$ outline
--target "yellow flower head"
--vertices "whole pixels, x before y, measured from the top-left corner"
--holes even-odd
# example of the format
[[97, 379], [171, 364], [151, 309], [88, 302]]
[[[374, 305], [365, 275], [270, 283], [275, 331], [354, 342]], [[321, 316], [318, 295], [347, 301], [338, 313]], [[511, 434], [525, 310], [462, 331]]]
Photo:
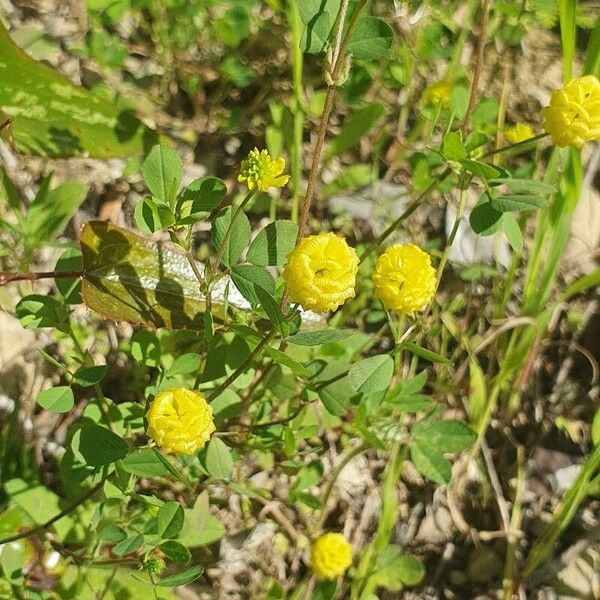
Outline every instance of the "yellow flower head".
[[173, 388], [163, 392], [159, 393], [152, 402], [147, 414], [148, 426], [147, 433], [164, 451], [169, 453], [191, 455], [199, 449], [203, 447], [215, 430], [215, 426], [213, 422], [213, 411], [202, 393], [184, 388]]
[[355, 294], [355, 286], [359, 260], [354, 249], [342, 238], [330, 232], [306, 237], [288, 254], [283, 276], [286, 282], [290, 301], [299, 303], [306, 309], [322, 312], [334, 310]]
[[373, 277], [376, 295], [382, 302], [385, 308], [409, 315], [417, 311], [423, 310], [432, 300], [435, 293], [436, 281], [436, 270], [432, 267], [429, 254], [412, 244], [403, 245], [399, 244], [388, 248], [378, 259]]
[[435, 105], [440, 105], [445, 108], [449, 105], [453, 88], [453, 86], [449, 81], [441, 80], [427, 87], [424, 93], [424, 98], [427, 103]]
[[352, 547], [342, 534], [336, 533], [326, 533], [318, 538], [312, 545], [311, 550], [311, 566], [316, 575], [322, 579], [332, 580], [344, 574], [344, 573], [352, 563]]
[[589, 75], [571, 80], [561, 88], [552, 91], [550, 104], [542, 109], [545, 131], [550, 134], [555, 144], [559, 146], [565, 146], [572, 145], [580, 147], [587, 141], [600, 140], [600, 83], [595, 76]]
[[509, 127], [504, 130], [504, 136], [507, 142], [511, 144], [516, 144], [527, 140], [535, 136], [535, 132], [529, 124], [525, 123], [518, 123]]
[[289, 180], [289, 176], [283, 174], [285, 167], [285, 160], [281, 157], [272, 159], [267, 150], [260, 151], [256, 148], [248, 153], [248, 157], [242, 161], [238, 181], [241, 183], [245, 182], [250, 191], [256, 189], [262, 192], [266, 192], [271, 187], [282, 187], [286, 185]]

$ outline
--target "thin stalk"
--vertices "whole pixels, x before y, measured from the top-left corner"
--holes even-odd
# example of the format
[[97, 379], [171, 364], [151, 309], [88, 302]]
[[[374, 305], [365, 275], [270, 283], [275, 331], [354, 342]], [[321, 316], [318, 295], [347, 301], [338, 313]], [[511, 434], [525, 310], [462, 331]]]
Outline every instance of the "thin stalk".
[[454, 224], [446, 244], [439, 264], [437, 270], [436, 291], [439, 286], [445, 267], [447, 263], [450, 251], [456, 236], [457, 235], [465, 208], [466, 200], [466, 196], [465, 189], [461, 187], [459, 194], [459, 203]]
[[569, 489], [565, 494], [561, 503], [555, 511], [552, 519], [540, 537], [532, 547], [527, 558], [523, 574], [527, 580], [552, 553], [555, 544], [564, 530], [568, 527], [580, 506], [589, 494], [590, 488], [590, 483], [600, 468], [600, 445], [596, 445], [592, 453], [587, 459], [577, 477]]
[[446, 168], [411, 204], [362, 254], [360, 257], [360, 264], [374, 251], [397, 229], [399, 225], [415, 211], [419, 206], [452, 172], [450, 168]]
[[274, 337], [276, 333], [276, 329], [271, 329], [262, 339], [242, 364], [221, 384], [207, 397], [209, 402], [218, 396], [234, 382], [262, 352]]
[[81, 277], [85, 274], [84, 271], [59, 271], [37, 272], [15, 273], [4, 271], [0, 271], [0, 286], [6, 285], [8, 283], [18, 281], [35, 281], [40, 279], [57, 278], [68, 278]]
[[385, 473], [382, 489], [382, 502], [380, 516], [376, 533], [374, 539], [365, 549], [357, 569], [351, 591], [351, 600], [366, 599], [373, 592], [375, 586], [369, 583], [369, 576], [373, 571], [374, 565], [380, 552], [388, 546], [397, 518], [398, 503], [396, 487], [401, 473], [401, 469], [407, 453], [407, 447], [400, 442], [396, 442], [393, 446]]
[[519, 150], [523, 148], [548, 136], [548, 133], [542, 133], [521, 142], [516, 143], [507, 145], [499, 148], [496, 148], [485, 153], [480, 157], [480, 160], [502, 153], [513, 150]]
[[99, 483], [66, 508], [50, 519], [37, 526], [13, 535], [0, 539], [0, 546], [4, 544], [28, 537], [44, 531], [55, 523], [75, 510], [88, 499], [101, 489], [107, 477], [104, 477]]
[[315, 530], [320, 531], [323, 526], [328, 513], [327, 513], [326, 508], [334, 486], [340, 474], [346, 465], [350, 463], [355, 457], [369, 449], [369, 445], [364, 443], [349, 451], [346, 455], [332, 470], [329, 479], [321, 497], [321, 512]]
[[289, 15], [292, 37], [292, 71], [293, 93], [292, 111], [293, 117], [293, 142], [291, 148], [291, 188], [292, 200], [291, 215], [294, 223], [298, 222], [300, 191], [300, 185], [302, 170], [302, 155], [303, 125], [304, 119], [302, 85], [303, 81], [303, 53], [300, 47], [300, 43], [302, 32], [302, 23], [297, 0], [290, 0]]
[[483, 14], [480, 29], [478, 43], [473, 70], [473, 79], [472, 79], [468, 106], [463, 123], [461, 128], [463, 136], [467, 133], [470, 119], [476, 105], [478, 94], [479, 81], [483, 63], [485, 45], [487, 33], [487, 28], [489, 17], [490, 0], [482, 0], [482, 8]]
[[522, 510], [522, 501], [525, 488], [525, 475], [526, 473], [524, 451], [522, 447], [517, 448], [517, 480], [515, 497], [511, 514], [507, 544], [503, 577], [503, 594], [504, 600], [513, 600], [513, 583], [515, 579], [516, 556], [517, 546], [516, 533], [520, 531], [523, 513]]
[[[317, 134], [317, 138], [312, 157], [306, 192], [300, 215], [298, 235], [296, 245], [303, 239], [315, 192], [318, 173], [320, 169], [322, 152], [336, 93], [336, 84], [339, 79], [346, 61], [346, 51], [356, 24], [359, 15], [368, 0], [359, 0], [345, 32], [342, 36], [344, 29], [344, 20], [339, 17], [335, 38], [335, 45], [332, 56], [336, 57], [329, 75], [332, 83], [328, 86], [323, 110]], [[350, 0], [343, 0], [339, 16], [345, 15]]]
[[220, 261], [231, 236], [235, 222], [244, 208], [248, 203], [255, 195], [255, 191], [250, 191], [242, 201], [236, 208], [233, 214], [230, 222], [227, 228], [224, 236], [223, 241], [218, 250], [216, 261], [218, 265]]

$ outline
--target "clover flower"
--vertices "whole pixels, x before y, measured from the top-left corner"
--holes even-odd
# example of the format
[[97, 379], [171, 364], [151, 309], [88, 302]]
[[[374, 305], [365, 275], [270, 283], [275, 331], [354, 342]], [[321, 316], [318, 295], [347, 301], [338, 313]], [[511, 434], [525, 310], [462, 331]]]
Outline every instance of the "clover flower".
[[436, 283], [436, 270], [432, 267], [429, 254], [412, 244], [398, 244], [388, 248], [378, 259], [373, 277], [376, 295], [381, 301], [386, 309], [393, 310], [409, 315], [424, 309], [432, 300], [435, 293]]
[[167, 453], [190, 455], [203, 447], [215, 430], [213, 419], [213, 411], [202, 393], [184, 388], [173, 388], [158, 394], [151, 404], [147, 414], [148, 425], [147, 434]]
[[424, 98], [427, 103], [435, 105], [440, 105], [445, 108], [449, 105], [453, 88], [453, 86], [449, 81], [441, 80], [427, 87], [424, 93]]
[[595, 76], [587, 75], [572, 80], [559, 89], [552, 91], [549, 105], [542, 109], [545, 131], [550, 134], [555, 144], [561, 147], [571, 145], [581, 147], [585, 142], [600, 139], [600, 83]]
[[333, 311], [349, 298], [354, 297], [359, 260], [354, 249], [342, 238], [330, 232], [306, 237], [287, 255], [287, 262], [283, 272], [283, 277], [286, 282], [290, 301], [299, 303], [306, 309], [320, 312]]
[[509, 127], [504, 130], [504, 136], [507, 142], [511, 144], [516, 144], [527, 140], [535, 136], [535, 133], [533, 129], [529, 124], [525, 123], [518, 123]]
[[344, 574], [344, 573], [352, 563], [352, 547], [342, 534], [329, 532], [321, 536], [312, 544], [311, 551], [311, 566], [316, 575], [322, 579], [332, 580]]
[[289, 176], [284, 174], [285, 165], [285, 161], [282, 157], [272, 158], [266, 149], [261, 151], [255, 148], [249, 152], [247, 158], [242, 161], [239, 175], [238, 176], [238, 182], [245, 183], [250, 191], [257, 190], [265, 193], [271, 187], [282, 187], [286, 185], [289, 180]]

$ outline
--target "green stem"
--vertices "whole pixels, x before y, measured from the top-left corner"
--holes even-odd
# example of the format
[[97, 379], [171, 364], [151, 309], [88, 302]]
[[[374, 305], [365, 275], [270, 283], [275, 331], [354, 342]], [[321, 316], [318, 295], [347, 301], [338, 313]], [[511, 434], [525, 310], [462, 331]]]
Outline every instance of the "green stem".
[[364, 252], [360, 257], [361, 263], [387, 239], [398, 227], [401, 223], [413, 213], [419, 206], [452, 172], [450, 168], [446, 168], [412, 203]]
[[293, 124], [293, 142], [291, 148], [291, 189], [292, 199], [291, 216], [294, 223], [298, 222], [300, 191], [300, 185], [302, 169], [302, 141], [304, 116], [302, 90], [303, 70], [303, 53], [300, 46], [302, 31], [302, 23], [297, 0], [290, 0], [289, 15], [292, 37], [292, 62], [293, 100], [292, 104]]
[[276, 333], [276, 329], [271, 329], [261, 340], [242, 364], [220, 385], [207, 397], [209, 402], [218, 396], [234, 382], [262, 352], [274, 337]]
[[596, 445], [592, 453], [587, 459], [574, 482], [564, 496], [562, 501], [555, 511], [552, 519], [540, 537], [532, 547], [527, 558], [524, 570], [524, 578], [528, 579], [551, 554], [555, 544], [564, 530], [568, 527], [580, 506], [588, 495], [590, 488], [590, 483], [600, 468], [600, 445]]
[[397, 441], [392, 449], [384, 477], [382, 489], [382, 503], [378, 527], [374, 539], [365, 549], [357, 569], [351, 591], [351, 600], [366, 599], [374, 590], [374, 585], [369, 583], [369, 575], [373, 572], [375, 563], [380, 552], [388, 546], [397, 518], [398, 501], [396, 488], [401, 473], [401, 469], [407, 453], [407, 447]]
[[101, 489], [107, 477], [104, 477], [99, 483], [66, 508], [50, 519], [43, 523], [35, 527], [7, 537], [0, 539], [0, 546], [4, 544], [28, 537], [44, 531], [55, 523], [75, 510], [88, 499]]
[[251, 190], [242, 201], [236, 208], [234, 212], [230, 222], [227, 228], [224, 236], [223, 241], [218, 250], [216, 262], [218, 264], [220, 263], [223, 253], [225, 250], [229, 241], [235, 223], [238, 217], [243, 209], [254, 196], [256, 192]]

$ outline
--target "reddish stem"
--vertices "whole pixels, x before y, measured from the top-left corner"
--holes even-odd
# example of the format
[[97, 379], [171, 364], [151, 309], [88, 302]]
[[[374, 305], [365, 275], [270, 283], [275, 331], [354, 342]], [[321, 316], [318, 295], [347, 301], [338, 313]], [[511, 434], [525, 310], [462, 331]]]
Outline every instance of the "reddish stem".
[[34, 281], [41, 279], [54, 278], [67, 278], [80, 277], [84, 275], [84, 271], [60, 271], [38, 272], [18, 273], [14, 273], [6, 271], [0, 271], [0, 286], [5, 285], [10, 282], [27, 280]]

